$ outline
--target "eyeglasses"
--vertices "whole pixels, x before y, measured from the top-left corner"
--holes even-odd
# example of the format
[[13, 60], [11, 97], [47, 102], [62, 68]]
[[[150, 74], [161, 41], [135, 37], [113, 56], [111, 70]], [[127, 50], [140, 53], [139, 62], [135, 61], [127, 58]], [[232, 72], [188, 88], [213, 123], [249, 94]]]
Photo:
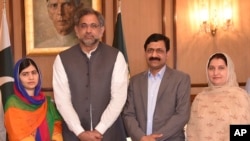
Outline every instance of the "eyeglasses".
[[98, 24], [93, 23], [88, 25], [89, 24], [83, 23], [81, 24], [79, 24], [79, 26], [81, 29], [85, 29], [89, 28], [94, 30], [100, 27], [100, 25]]
[[146, 51], [146, 53], [150, 54], [154, 52], [158, 53], [156, 54], [161, 54], [165, 53], [165, 50], [159, 48], [155, 49], [151, 48], [147, 48]]

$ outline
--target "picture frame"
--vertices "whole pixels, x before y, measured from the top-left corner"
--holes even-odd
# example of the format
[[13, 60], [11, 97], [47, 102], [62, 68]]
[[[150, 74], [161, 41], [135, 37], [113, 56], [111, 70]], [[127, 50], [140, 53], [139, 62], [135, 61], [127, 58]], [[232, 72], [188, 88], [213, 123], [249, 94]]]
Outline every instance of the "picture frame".
[[[49, 18], [47, 7], [47, 3], [46, 0], [26, 0], [24, 1], [25, 17], [25, 35], [26, 51], [26, 55], [54, 55], [70, 47], [72, 45], [66, 46], [61, 46], [51, 45], [39, 47], [39, 41], [41, 42], [47, 38], [50, 38], [54, 35], [49, 32], [55, 31], [52, 21]], [[102, 4], [103, 4], [102, 0], [80, 0], [83, 4], [84, 7], [84, 3], [85, 4], [102, 13]]]

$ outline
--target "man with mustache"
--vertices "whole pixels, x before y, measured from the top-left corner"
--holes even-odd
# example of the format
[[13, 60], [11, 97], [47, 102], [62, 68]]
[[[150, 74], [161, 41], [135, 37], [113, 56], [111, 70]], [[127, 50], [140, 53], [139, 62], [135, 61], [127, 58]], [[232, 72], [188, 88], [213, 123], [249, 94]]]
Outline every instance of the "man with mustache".
[[190, 79], [189, 75], [179, 71], [172, 69], [165, 64], [169, 55], [170, 46], [170, 42], [169, 38], [161, 34], [156, 33], [149, 36], [144, 44], [145, 56], [149, 69], [132, 77], [130, 80], [128, 91], [128, 97], [123, 112], [123, 118], [128, 135], [132, 138], [133, 141], [185, 141], [184, 130], [184, 125], [188, 122], [190, 113]]

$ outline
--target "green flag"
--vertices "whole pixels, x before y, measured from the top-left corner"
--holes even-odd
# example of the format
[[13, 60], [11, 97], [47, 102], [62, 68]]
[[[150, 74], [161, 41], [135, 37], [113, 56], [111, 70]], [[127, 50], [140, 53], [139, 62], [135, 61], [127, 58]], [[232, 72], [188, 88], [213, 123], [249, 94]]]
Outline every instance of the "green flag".
[[13, 81], [14, 83], [13, 74], [13, 68], [14, 62], [13, 64], [13, 59], [10, 41], [9, 33], [6, 15], [6, 11], [5, 8], [3, 9], [1, 25], [0, 30], [0, 85], [2, 104], [4, 105], [8, 97], [12, 94], [13, 94]]
[[121, 13], [120, 11], [117, 16], [117, 20], [116, 22], [114, 36], [113, 43], [113, 47], [114, 47], [120, 50], [123, 54], [127, 63], [128, 64], [129, 64], [128, 62], [128, 58], [126, 48], [125, 42], [123, 34], [122, 22]]

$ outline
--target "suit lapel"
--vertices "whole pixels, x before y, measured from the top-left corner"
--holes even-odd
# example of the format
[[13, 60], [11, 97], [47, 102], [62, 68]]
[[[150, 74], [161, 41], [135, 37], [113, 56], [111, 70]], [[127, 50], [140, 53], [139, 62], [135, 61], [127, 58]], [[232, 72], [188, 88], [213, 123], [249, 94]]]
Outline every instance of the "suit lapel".
[[147, 101], [148, 97], [147, 99], [148, 93], [148, 73], [146, 70], [145, 74], [144, 72], [140, 83], [141, 94], [143, 105], [143, 106], [145, 109], [144, 108], [145, 114], [146, 117], [147, 115]]
[[168, 85], [169, 86], [170, 77], [172, 72], [172, 68], [171, 70], [168, 66], [166, 66], [166, 70], [165, 70], [163, 78], [162, 78], [158, 93], [157, 98], [157, 102], [158, 100], [161, 96], [163, 93], [164, 95], [164, 90], [167, 89]]

